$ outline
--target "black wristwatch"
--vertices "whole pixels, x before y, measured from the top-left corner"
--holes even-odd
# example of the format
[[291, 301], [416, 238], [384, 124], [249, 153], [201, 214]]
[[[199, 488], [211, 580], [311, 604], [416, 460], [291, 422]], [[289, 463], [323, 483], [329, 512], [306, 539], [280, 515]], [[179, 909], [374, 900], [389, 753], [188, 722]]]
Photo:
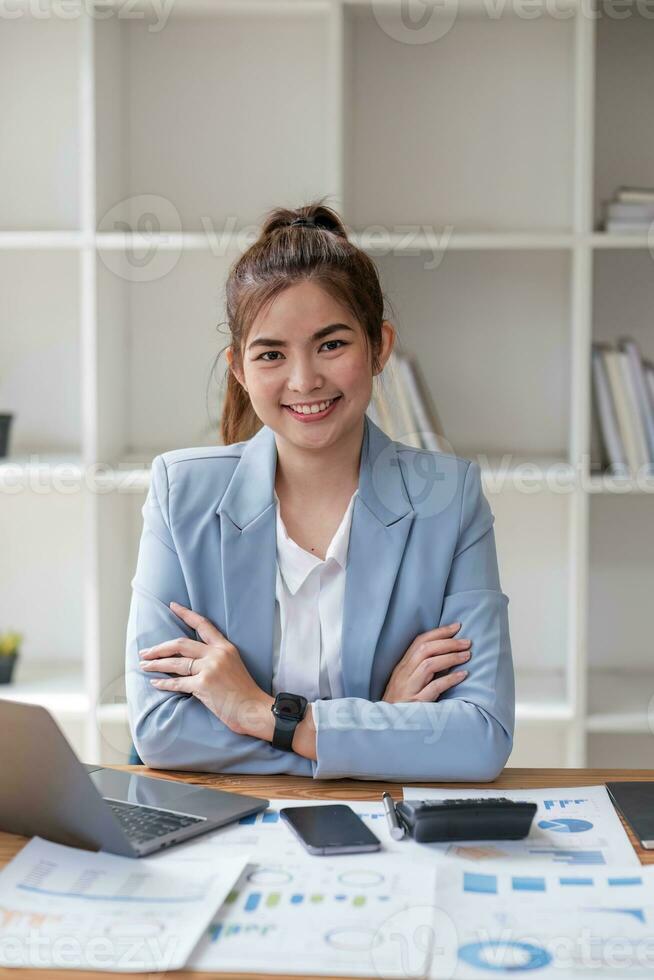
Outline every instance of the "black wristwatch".
[[292, 751], [292, 745], [295, 729], [304, 716], [309, 701], [304, 696], [287, 693], [278, 693], [272, 706], [271, 710], [275, 718], [275, 727], [271, 745], [276, 748]]

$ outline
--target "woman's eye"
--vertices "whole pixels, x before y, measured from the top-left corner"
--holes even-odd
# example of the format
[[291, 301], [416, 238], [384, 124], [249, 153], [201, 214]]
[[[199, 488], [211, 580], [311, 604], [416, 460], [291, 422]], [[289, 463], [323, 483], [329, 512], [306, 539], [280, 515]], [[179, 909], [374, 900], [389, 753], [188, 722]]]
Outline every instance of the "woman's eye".
[[[282, 353], [279, 351], [267, 351], [257, 357], [256, 360], [263, 359], [268, 361], [267, 354], [277, 354]], [[330, 344], [341, 344], [345, 346], [348, 344], [346, 342], [339, 339], [335, 339], [324, 342], [323, 346]], [[339, 348], [330, 348], [333, 350]]]

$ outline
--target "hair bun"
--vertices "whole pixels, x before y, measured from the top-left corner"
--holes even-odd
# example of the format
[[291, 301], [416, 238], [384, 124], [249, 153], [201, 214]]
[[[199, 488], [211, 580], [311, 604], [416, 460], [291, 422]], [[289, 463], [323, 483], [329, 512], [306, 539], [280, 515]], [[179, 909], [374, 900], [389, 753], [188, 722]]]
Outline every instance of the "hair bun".
[[338, 217], [334, 218], [323, 208], [319, 208], [316, 213], [312, 214], [296, 216], [288, 223], [288, 227], [301, 226], [311, 227], [326, 230], [343, 235], [344, 231], [341, 221]]
[[304, 217], [296, 217], [289, 223], [289, 227], [301, 225], [309, 226], [314, 227], [324, 227], [324, 225], [314, 218], [310, 216]]
[[262, 241], [272, 234], [279, 231], [299, 227], [317, 228], [328, 231], [348, 241], [348, 234], [338, 213], [324, 204], [319, 200], [295, 209], [277, 208], [267, 214], [263, 222], [260, 237]]

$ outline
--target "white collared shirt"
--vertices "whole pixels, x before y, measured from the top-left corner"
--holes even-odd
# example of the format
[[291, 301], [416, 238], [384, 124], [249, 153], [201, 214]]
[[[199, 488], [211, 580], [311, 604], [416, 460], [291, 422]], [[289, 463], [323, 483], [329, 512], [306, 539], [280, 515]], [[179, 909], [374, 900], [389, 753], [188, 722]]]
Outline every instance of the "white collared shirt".
[[275, 490], [276, 510], [277, 561], [272, 693], [287, 692], [303, 695], [310, 702], [323, 698], [339, 698], [344, 696], [341, 659], [341, 636], [347, 557], [354, 500], [359, 490], [355, 490], [340, 524], [331, 541], [324, 561], [309, 553], [289, 537], [281, 516], [279, 499]]

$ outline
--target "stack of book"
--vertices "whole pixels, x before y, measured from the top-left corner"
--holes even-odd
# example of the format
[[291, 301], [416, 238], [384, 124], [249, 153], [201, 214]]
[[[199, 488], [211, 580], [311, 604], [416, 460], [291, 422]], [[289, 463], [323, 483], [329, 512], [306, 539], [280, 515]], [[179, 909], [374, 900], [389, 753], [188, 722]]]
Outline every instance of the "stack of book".
[[640, 474], [648, 476], [654, 474], [654, 363], [641, 357], [637, 344], [632, 338], [623, 337], [615, 345], [599, 342], [592, 343], [592, 370], [595, 413], [603, 450], [603, 465], [614, 475]]
[[603, 201], [604, 219], [604, 230], [608, 232], [646, 234], [654, 221], [654, 188], [632, 187], [621, 186], [616, 192], [612, 201]]
[[422, 449], [453, 453], [452, 446], [446, 439], [428, 388], [420, 372], [413, 356], [393, 350], [382, 372], [381, 386], [373, 386], [373, 394], [367, 409], [368, 416], [392, 439]]

